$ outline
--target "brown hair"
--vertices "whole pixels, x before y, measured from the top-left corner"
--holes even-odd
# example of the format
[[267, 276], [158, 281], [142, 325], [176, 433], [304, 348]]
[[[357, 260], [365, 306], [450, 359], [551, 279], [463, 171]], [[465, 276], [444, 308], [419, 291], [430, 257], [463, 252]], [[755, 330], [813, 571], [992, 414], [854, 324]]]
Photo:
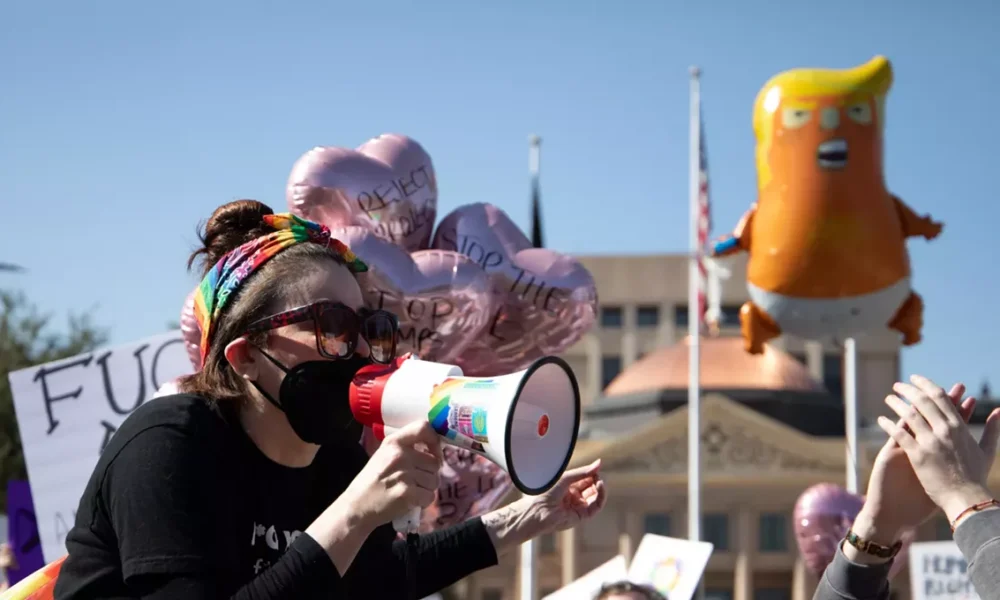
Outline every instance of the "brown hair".
[[601, 588], [594, 600], [604, 600], [612, 596], [617, 594], [636, 593], [642, 596], [647, 600], [666, 600], [664, 596], [650, 586], [636, 584], [629, 581], [621, 581], [607, 584]]
[[[225, 356], [225, 348], [232, 341], [242, 336], [252, 322], [283, 310], [288, 297], [299, 292], [301, 281], [313, 273], [329, 268], [331, 263], [344, 264], [343, 258], [328, 248], [314, 243], [303, 243], [285, 249], [260, 267], [237, 288], [216, 321], [209, 349], [200, 371], [181, 379], [179, 388], [182, 392], [201, 396], [216, 403], [227, 403], [234, 408], [246, 400], [249, 384], [233, 370]], [[219, 206], [200, 228], [198, 235], [202, 245], [191, 254], [188, 261], [189, 271], [197, 261], [202, 278], [228, 253], [246, 242], [276, 231], [262, 220], [265, 215], [273, 214], [273, 209], [258, 201], [243, 199]], [[265, 345], [268, 334], [262, 333], [247, 338], [255, 345]]]

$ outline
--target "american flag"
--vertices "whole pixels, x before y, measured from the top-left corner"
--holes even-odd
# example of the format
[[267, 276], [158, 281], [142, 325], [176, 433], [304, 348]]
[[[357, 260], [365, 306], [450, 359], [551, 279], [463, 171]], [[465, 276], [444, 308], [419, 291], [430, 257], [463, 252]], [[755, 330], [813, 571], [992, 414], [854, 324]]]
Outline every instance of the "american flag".
[[697, 317], [701, 327], [705, 324], [707, 305], [708, 266], [706, 256], [706, 249], [708, 244], [711, 227], [711, 216], [709, 188], [708, 164], [703, 122], [699, 122], [699, 191], [697, 203], [698, 232], [698, 248], [697, 261], [699, 274], [698, 283], [698, 308]]

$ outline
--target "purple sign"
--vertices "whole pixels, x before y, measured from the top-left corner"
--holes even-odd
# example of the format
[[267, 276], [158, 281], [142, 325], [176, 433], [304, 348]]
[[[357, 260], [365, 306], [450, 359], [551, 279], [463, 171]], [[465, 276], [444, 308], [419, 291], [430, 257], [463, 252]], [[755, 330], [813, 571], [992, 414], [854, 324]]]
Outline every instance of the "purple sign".
[[9, 539], [18, 568], [7, 570], [7, 578], [12, 585], [45, 566], [30, 487], [28, 481], [8, 481], [7, 500]]

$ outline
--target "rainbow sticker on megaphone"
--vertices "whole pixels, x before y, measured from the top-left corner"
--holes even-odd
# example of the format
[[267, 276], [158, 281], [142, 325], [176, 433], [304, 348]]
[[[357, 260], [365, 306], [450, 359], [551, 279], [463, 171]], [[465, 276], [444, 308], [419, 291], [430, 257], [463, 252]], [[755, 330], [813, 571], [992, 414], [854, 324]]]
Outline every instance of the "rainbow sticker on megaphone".
[[465, 380], [454, 378], [448, 378], [434, 388], [430, 398], [431, 408], [428, 413], [429, 421], [436, 432], [450, 440], [454, 444], [478, 452], [484, 452], [484, 444], [488, 444], [487, 423], [488, 411], [478, 403], [464, 402], [462, 396], [467, 393], [494, 392], [497, 388], [497, 383], [492, 380]]

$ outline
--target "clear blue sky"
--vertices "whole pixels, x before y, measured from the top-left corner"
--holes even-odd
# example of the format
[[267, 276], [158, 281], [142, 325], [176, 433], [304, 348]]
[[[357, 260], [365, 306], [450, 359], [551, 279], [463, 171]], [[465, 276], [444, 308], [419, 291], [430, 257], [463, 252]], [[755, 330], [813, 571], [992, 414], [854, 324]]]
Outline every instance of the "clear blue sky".
[[904, 370], [977, 385], [987, 376], [1000, 385], [1000, 255], [997, 251], [1000, 68], [999, 13], [989, 0], [938, 2], [850, 0], [830, 3], [770, 0], [717, 2], [522, 0], [497, 3], [307, 0], [281, 3], [256, 1], [80, 2], [6, 2], [0, 10], [0, 193], [8, 225], [0, 238], [0, 259], [29, 267], [27, 275], [1, 275], [0, 287], [22, 289], [62, 326], [64, 314], [94, 308], [97, 322], [109, 326], [116, 344], [163, 331], [195, 281], [183, 268], [197, 222], [223, 201], [251, 196], [281, 207], [288, 170], [299, 155], [314, 145], [354, 146], [381, 132], [406, 133], [421, 142], [433, 156], [440, 186], [439, 216], [464, 203], [486, 201], [502, 206], [523, 226], [528, 224], [527, 135], [544, 136], [543, 192], [548, 245], [572, 253], [640, 253], [682, 251], [687, 245], [688, 65], [701, 65], [716, 233], [727, 231], [756, 196], [750, 114], [754, 95], [769, 76], [793, 66], [851, 67], [880, 52], [893, 60], [897, 79], [888, 104], [887, 178], [892, 190], [920, 212], [929, 212], [947, 224], [937, 242], [911, 241], [916, 288], [927, 301], [925, 342], [904, 352]]

